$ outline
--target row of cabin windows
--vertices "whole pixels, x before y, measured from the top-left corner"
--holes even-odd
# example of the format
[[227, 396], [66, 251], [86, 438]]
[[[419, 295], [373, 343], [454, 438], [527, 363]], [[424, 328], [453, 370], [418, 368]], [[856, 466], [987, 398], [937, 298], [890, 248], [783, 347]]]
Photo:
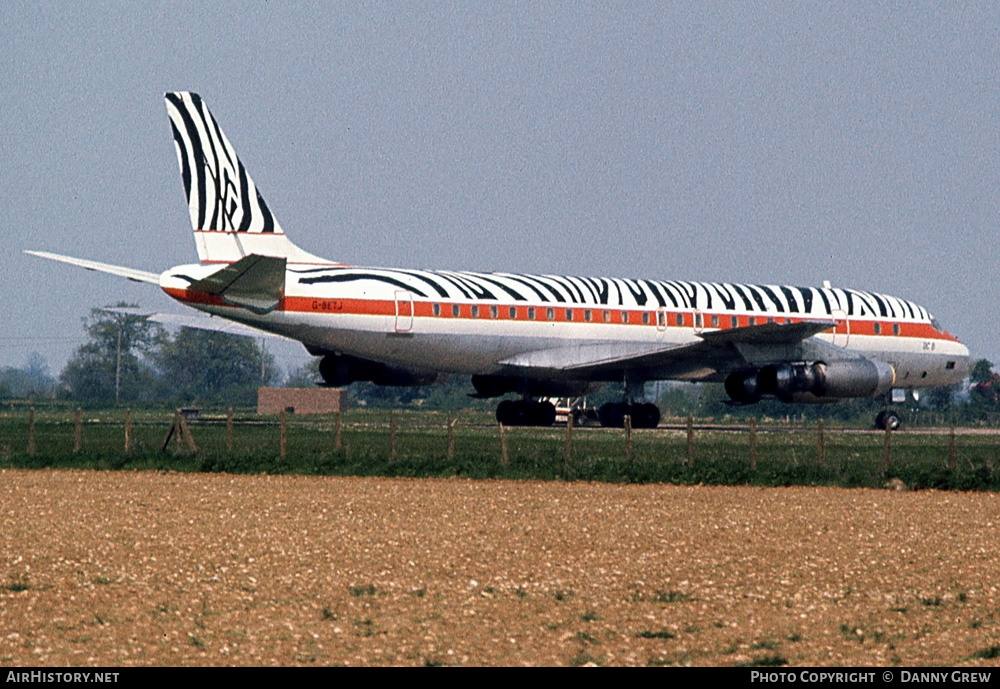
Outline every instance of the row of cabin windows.
[[[748, 316], [746, 325], [750, 326], [776, 322], [775, 317], [765, 316]], [[656, 322], [659, 327], [667, 327], [669, 320], [669, 314], [663, 311], [656, 311]], [[568, 308], [563, 312], [566, 321], [576, 321], [580, 310]], [[705, 326], [705, 319], [703, 313], [698, 312], [694, 313], [694, 328], [701, 328]], [[719, 328], [723, 318], [716, 314], [710, 314], [709, 318], [710, 328]], [[489, 305], [488, 310], [490, 319], [499, 319], [500, 307], [496, 305]], [[555, 321], [556, 312], [555, 307], [546, 307], [544, 320]], [[583, 309], [582, 316], [584, 322], [594, 322], [594, 312], [590, 309]], [[610, 323], [612, 319], [612, 311], [603, 309], [600, 313], [603, 323]], [[676, 311], [673, 319], [676, 326], [684, 326], [684, 314]], [[527, 320], [537, 320], [537, 307], [527, 307]], [[507, 313], [510, 320], [517, 320], [517, 306], [507, 306]], [[641, 314], [641, 323], [647, 325], [651, 322], [650, 312], [644, 310]], [[728, 317], [730, 329], [739, 327], [739, 319], [736, 315]], [[480, 318], [480, 305], [471, 305], [471, 318]], [[432, 307], [433, 316], [440, 316], [442, 312], [442, 304], [434, 303]], [[630, 323], [630, 311], [621, 311], [621, 323], [626, 324]], [[452, 317], [460, 317], [461, 305], [453, 304], [451, 310]], [[874, 335], [882, 335], [882, 323], [874, 322]], [[892, 334], [896, 336], [900, 335], [900, 324], [892, 323]], [[777, 321], [784, 322], [784, 318]]]

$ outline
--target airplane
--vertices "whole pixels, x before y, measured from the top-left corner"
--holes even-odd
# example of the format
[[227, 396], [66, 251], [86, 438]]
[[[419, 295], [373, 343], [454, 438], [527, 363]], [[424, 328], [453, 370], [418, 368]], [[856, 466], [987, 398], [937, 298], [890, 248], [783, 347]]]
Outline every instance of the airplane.
[[542, 398], [580, 395], [606, 381], [623, 383], [623, 401], [605, 404], [597, 412], [602, 426], [623, 427], [627, 415], [633, 428], [653, 428], [661, 421], [656, 405], [638, 402], [647, 380], [721, 381], [733, 405], [774, 398], [786, 402], [824, 402], [858, 398], [885, 398], [886, 405], [875, 421], [876, 428], [899, 427], [900, 415], [888, 407], [903, 392], [955, 383], [966, 377], [970, 364], [968, 348], [942, 328], [924, 307], [897, 297], [833, 286], [811, 287], [359, 267], [320, 258], [298, 247], [288, 238], [199, 94], [171, 91], [165, 99], [200, 263], [174, 267], [160, 274], [39, 251], [26, 253], [155, 285], [186, 306], [303, 343], [320, 360], [319, 370], [326, 386], [343, 386], [360, 380], [382, 385], [424, 385], [444, 374], [470, 374], [475, 397], [516, 396], [498, 403], [495, 418], [504, 425], [552, 425], [556, 408]]

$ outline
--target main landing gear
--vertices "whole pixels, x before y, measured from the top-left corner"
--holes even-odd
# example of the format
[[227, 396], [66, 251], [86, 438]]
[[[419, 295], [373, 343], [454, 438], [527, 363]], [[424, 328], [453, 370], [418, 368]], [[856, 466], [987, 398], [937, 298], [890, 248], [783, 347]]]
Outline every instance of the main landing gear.
[[[505, 426], [552, 426], [556, 418], [556, 408], [551, 402], [522, 399], [522, 400], [502, 400], [496, 408], [496, 420]], [[627, 403], [606, 403], [598, 409], [597, 415], [602, 427], [623, 428], [625, 416], [630, 416], [632, 428], [655, 428], [660, 420], [660, 412], [656, 404], [646, 403], [635, 404]]]

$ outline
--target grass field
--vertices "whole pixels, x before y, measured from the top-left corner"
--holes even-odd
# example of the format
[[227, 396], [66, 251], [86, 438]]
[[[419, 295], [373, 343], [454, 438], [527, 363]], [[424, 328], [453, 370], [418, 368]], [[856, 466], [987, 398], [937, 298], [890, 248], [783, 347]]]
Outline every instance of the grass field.
[[486, 413], [459, 413], [449, 450], [449, 415], [431, 412], [375, 412], [352, 410], [343, 416], [339, 449], [336, 417], [287, 417], [282, 454], [280, 420], [247, 412], [234, 417], [231, 449], [225, 411], [188, 421], [198, 452], [171, 444], [162, 449], [173, 418], [165, 411], [132, 411], [129, 452], [125, 453], [125, 411], [82, 412], [81, 451], [74, 452], [76, 425], [73, 410], [45, 410], [34, 414], [34, 449], [29, 449], [30, 413], [24, 408], [0, 414], [0, 467], [158, 470], [245, 473], [415, 477], [449, 477], [600, 481], [604, 482], [782, 486], [793, 485], [827, 485], [849, 487], [882, 487], [888, 479], [899, 478], [912, 489], [1000, 490], [995, 464], [1000, 454], [1000, 435], [959, 432], [954, 439], [954, 469], [949, 468], [952, 438], [948, 432], [898, 432], [889, 438], [889, 464], [884, 476], [886, 437], [882, 432], [827, 427], [821, 444], [817, 427], [794, 427], [760, 424], [756, 434], [756, 468], [751, 468], [751, 441], [747, 426], [694, 430], [690, 445], [682, 419], [674, 427], [633, 431], [630, 454], [623, 430], [575, 428], [568, 447], [566, 429], [505, 428], [506, 462], [499, 428]]

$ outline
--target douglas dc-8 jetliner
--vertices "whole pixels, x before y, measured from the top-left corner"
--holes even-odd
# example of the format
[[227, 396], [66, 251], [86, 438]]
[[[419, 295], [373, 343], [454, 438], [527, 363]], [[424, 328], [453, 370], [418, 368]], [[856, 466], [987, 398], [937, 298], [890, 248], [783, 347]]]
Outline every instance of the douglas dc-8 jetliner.
[[159, 274], [42, 252], [32, 254], [157, 285], [173, 298], [196, 309], [302, 342], [310, 353], [321, 357], [320, 374], [331, 387], [365, 380], [384, 385], [428, 384], [442, 373], [468, 374], [478, 397], [517, 396], [499, 403], [496, 418], [506, 425], [551, 425], [556, 411], [542, 396], [577, 395], [605, 380], [624, 383], [624, 401], [604, 405], [598, 412], [603, 426], [622, 426], [628, 414], [634, 427], [656, 427], [661, 414], [655, 404], [637, 403], [645, 382], [653, 380], [721, 381], [733, 403], [746, 404], [770, 397], [789, 402], [821, 402], [863, 397], [885, 397], [887, 405], [875, 425], [897, 427], [900, 417], [887, 407], [893, 391], [952, 384], [965, 378], [969, 365], [969, 349], [939, 326], [924, 307], [896, 297], [826, 285], [820, 288], [408, 269], [360, 268], [320, 258], [300, 249], [286, 236], [203, 100], [196, 93], [165, 94], [165, 98], [200, 263], [175, 267]]

